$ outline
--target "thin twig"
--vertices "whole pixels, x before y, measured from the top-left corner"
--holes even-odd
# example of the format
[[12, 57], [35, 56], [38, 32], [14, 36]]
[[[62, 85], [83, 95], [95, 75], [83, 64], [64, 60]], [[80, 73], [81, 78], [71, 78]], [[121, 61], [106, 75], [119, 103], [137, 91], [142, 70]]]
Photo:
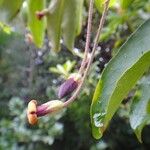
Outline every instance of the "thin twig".
[[88, 15], [87, 31], [86, 36], [86, 43], [85, 48], [84, 57], [82, 61], [81, 66], [79, 70], [79, 74], [82, 74], [83, 72], [83, 70], [86, 64], [87, 57], [88, 55], [90, 42], [91, 34], [92, 19], [93, 11], [93, 6], [94, 0], [90, 0], [89, 8]]
[[96, 49], [100, 35], [102, 29], [105, 21], [108, 10], [109, 1], [111, 0], [106, 0], [104, 4], [104, 8], [101, 19], [100, 20], [100, 21], [97, 33], [94, 41], [94, 45], [91, 53], [91, 57], [90, 58], [86, 69], [83, 77], [77, 89], [74, 93], [71, 98], [70, 98], [64, 103], [64, 107], [66, 107], [76, 99], [79, 94], [80, 91], [82, 87], [86, 77], [87, 77], [88, 72], [92, 63]]

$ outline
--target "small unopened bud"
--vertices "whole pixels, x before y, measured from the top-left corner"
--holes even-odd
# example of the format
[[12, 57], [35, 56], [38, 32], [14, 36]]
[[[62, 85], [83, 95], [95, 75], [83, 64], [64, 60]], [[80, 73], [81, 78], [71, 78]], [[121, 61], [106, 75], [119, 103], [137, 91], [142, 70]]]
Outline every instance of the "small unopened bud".
[[80, 75], [76, 74], [74, 74], [70, 76], [60, 87], [58, 92], [58, 96], [60, 99], [65, 97], [66, 96], [70, 94], [77, 88], [80, 81], [80, 77], [81, 79]]
[[37, 11], [36, 14], [37, 19], [40, 20], [48, 13], [48, 9], [45, 9], [41, 11]]

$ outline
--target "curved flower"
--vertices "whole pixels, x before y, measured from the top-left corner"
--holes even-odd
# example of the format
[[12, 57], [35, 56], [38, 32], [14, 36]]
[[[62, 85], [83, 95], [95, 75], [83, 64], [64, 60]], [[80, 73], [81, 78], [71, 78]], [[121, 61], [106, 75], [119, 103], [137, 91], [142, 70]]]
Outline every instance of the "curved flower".
[[27, 112], [28, 122], [33, 125], [37, 123], [38, 121], [38, 117], [44, 116], [48, 114], [60, 111], [64, 106], [64, 103], [62, 101], [56, 100], [49, 101], [41, 105], [37, 106], [37, 101], [35, 100], [31, 100], [28, 104]]

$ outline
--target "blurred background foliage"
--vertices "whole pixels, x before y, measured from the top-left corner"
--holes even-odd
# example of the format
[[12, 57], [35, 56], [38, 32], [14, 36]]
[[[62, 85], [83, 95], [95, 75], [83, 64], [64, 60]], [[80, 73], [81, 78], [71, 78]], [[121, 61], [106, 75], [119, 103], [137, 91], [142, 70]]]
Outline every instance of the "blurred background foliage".
[[[47, 33], [44, 39], [42, 48], [38, 48], [32, 44], [28, 43], [26, 38], [24, 36], [28, 31], [24, 26], [20, 17], [23, 13], [23, 9], [13, 21], [9, 24], [4, 18], [3, 13], [0, 14], [0, 107], [0, 150], [33, 150], [50, 150], [48, 149], [59, 150], [61, 149], [66, 150], [113, 150], [127, 149], [138, 150], [149, 149], [150, 145], [150, 128], [148, 125], [143, 132], [143, 143], [141, 144], [138, 142], [129, 124], [128, 116], [129, 112], [130, 101], [133, 96], [133, 91], [123, 102], [119, 110], [113, 119], [103, 138], [100, 140], [94, 140], [91, 133], [89, 113], [90, 105], [94, 90], [99, 77], [99, 74], [113, 55], [115, 55], [118, 49], [131, 33], [143, 22], [150, 17], [150, 0], [128, 0], [130, 3], [123, 3], [123, 0], [112, 4], [109, 11], [106, 24], [103, 30], [101, 41], [97, 49], [97, 53], [91, 69], [92, 70], [87, 79], [78, 99], [66, 110], [65, 110], [60, 114], [53, 116], [49, 116], [41, 118], [38, 125], [33, 127], [28, 124], [26, 118], [26, 110], [27, 104], [30, 99], [37, 99], [40, 104], [50, 99], [57, 99], [57, 95], [58, 87], [72, 72], [76, 72], [79, 67], [85, 44], [88, 2], [88, 0], [84, 0], [82, 11], [82, 30], [80, 35], [76, 38], [73, 50], [73, 54], [67, 49], [69, 49], [65, 42], [61, 44], [62, 51], [57, 54], [52, 52], [47, 35]], [[95, 0], [96, 9], [94, 9], [93, 26], [92, 38], [94, 37], [101, 13], [102, 8], [98, 4], [102, 1]]]

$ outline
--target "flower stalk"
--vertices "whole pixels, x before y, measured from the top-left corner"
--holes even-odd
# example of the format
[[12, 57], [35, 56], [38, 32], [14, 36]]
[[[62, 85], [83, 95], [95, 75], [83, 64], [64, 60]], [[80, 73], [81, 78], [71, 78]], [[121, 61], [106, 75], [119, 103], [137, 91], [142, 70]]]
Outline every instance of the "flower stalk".
[[79, 70], [79, 73], [82, 74], [83, 74], [84, 69], [86, 65], [88, 55], [89, 51], [90, 40], [91, 36], [91, 31], [92, 23], [93, 9], [94, 0], [90, 0], [89, 8], [88, 17], [87, 31], [86, 38], [85, 50], [84, 55], [83, 62], [82, 60], [81, 66]]
[[[98, 42], [98, 41], [100, 37], [101, 32], [105, 21], [108, 10], [108, 8], [110, 0], [106, 0], [104, 4], [104, 8], [101, 19], [100, 20], [99, 26], [97, 32], [94, 42], [94, 45], [89, 59], [86, 69], [84, 68], [85, 66], [82, 67], [82, 65], [84, 64], [83, 62], [80, 69], [82, 72], [82, 68], [83, 68], [84, 71], [85, 69], [84, 74], [81, 80], [80, 84], [72, 96], [72, 97], [67, 100], [64, 104], [65, 108], [66, 107], [70, 104], [76, 99], [79, 94], [81, 89], [88, 74], [88, 72], [92, 63], [96, 49]], [[85, 58], [82, 60], [84, 61], [87, 59]], [[90, 4], [92, 5], [93, 3], [91, 2]], [[89, 10], [90, 11], [93, 11], [91, 10], [90, 9], [89, 7]], [[85, 55], [86, 57], [88, 56], [86, 55]], [[90, 0], [92, 1], [94, 0]], [[91, 23], [90, 21], [89, 23]], [[88, 45], [87, 47], [89, 47]]]
[[[97, 32], [94, 42], [94, 45], [92, 50], [91, 53], [90, 53], [89, 52], [90, 39], [91, 35], [92, 17], [93, 11], [93, 6], [94, 0], [90, 0], [89, 12], [88, 17], [88, 21], [86, 39], [86, 43], [84, 57], [81, 64], [78, 75], [80, 75], [76, 80], [75, 77], [71, 77], [63, 83], [60, 87], [59, 91], [58, 96], [60, 99], [71, 93], [75, 90], [75, 91], [71, 97], [66, 101], [64, 102], [57, 100], [53, 100], [43, 104], [39, 106], [37, 106], [37, 101], [35, 100], [31, 100], [28, 105], [27, 116], [28, 116], [28, 120], [30, 124], [36, 124], [38, 120], [38, 117], [44, 116], [48, 114], [50, 114], [54, 112], [57, 112], [63, 108], [68, 107], [68, 105], [72, 103], [77, 97], [79, 94], [82, 87], [87, 76], [91, 65], [93, 60], [96, 49], [100, 35], [105, 21], [108, 10], [109, 0], [106, 0], [104, 4], [104, 8]], [[48, 11], [47, 9], [44, 13], [42, 12], [37, 13], [37, 17], [39, 17], [39, 20], [43, 18], [42, 17], [48, 13]], [[88, 56], [89, 54], [91, 55], [90, 56], [88, 59]]]

